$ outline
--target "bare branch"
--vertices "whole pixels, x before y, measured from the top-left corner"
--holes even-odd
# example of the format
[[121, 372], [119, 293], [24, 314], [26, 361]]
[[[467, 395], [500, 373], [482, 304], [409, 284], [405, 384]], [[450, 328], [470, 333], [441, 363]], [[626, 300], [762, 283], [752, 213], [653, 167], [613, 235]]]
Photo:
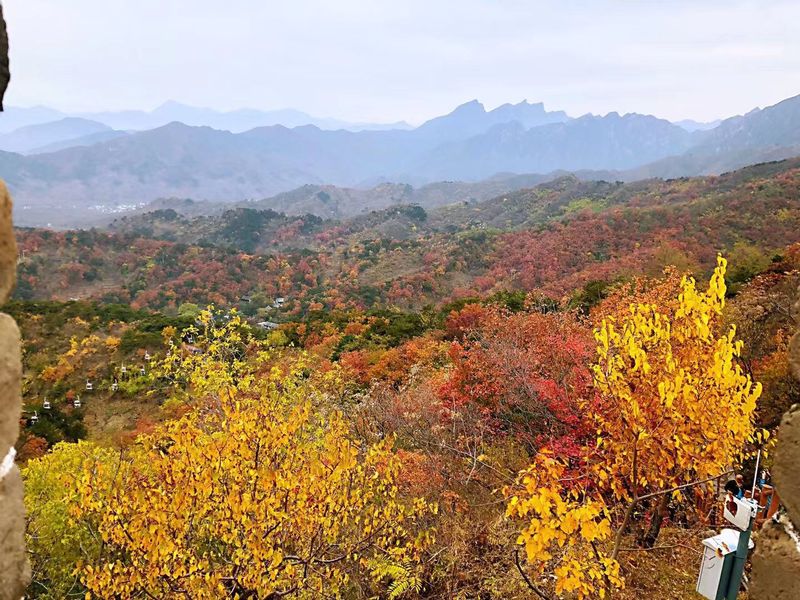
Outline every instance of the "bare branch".
[[515, 549], [514, 556], [516, 567], [521, 576], [530, 589], [535, 593], [543, 600], [553, 600], [540, 590], [540, 589], [534, 585], [528, 576], [524, 571], [520, 562], [519, 557], [519, 553], [518, 549]]

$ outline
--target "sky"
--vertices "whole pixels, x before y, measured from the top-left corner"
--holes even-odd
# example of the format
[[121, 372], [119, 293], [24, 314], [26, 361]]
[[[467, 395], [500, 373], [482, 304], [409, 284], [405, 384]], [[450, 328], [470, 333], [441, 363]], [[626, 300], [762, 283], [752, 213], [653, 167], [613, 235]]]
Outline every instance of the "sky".
[[526, 99], [573, 115], [638, 112], [672, 119], [710, 120], [742, 113], [800, 94], [800, 0], [391, 0], [3, 0], [11, 44], [12, 80], [6, 103], [15, 106], [45, 105], [71, 112], [152, 108], [168, 100], [225, 110], [245, 107], [263, 109], [296, 108], [314, 115], [363, 122], [424, 121], [476, 97], [489, 108]]

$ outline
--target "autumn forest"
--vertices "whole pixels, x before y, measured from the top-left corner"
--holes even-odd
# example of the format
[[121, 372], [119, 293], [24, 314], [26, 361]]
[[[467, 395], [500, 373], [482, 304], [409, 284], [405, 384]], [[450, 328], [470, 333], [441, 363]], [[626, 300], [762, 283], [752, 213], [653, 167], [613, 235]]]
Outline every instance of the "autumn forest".
[[758, 450], [766, 466], [782, 414], [800, 399], [800, 383], [789, 373], [788, 344], [796, 326], [791, 310], [800, 281], [800, 161], [759, 164], [722, 175], [624, 183], [564, 177], [492, 198], [433, 207], [398, 205], [339, 220], [242, 207], [203, 216], [165, 207], [118, 218], [107, 227], [73, 230], [19, 228], [18, 289], [6, 309], [19, 323], [24, 341], [24, 412], [17, 452], [25, 483], [32, 598], [481, 598], [689, 598], [694, 592], [700, 539], [720, 523], [716, 498], [734, 470], [753, 480]]

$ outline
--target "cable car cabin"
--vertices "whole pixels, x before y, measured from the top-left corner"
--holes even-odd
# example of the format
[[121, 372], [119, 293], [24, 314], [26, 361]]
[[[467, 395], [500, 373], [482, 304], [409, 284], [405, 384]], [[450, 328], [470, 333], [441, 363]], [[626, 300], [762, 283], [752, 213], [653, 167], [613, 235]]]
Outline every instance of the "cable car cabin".
[[86, 385], [86, 391], [92, 391], [93, 389], [93, 385], [91, 381], [87, 380]]
[[73, 401], [73, 407], [76, 408], [80, 408], [81, 406], [81, 401], [79, 397], [76, 397]]
[[151, 354], [150, 356], [149, 352], [145, 352], [144, 358], [146, 362], [151, 360]]
[[145, 374], [146, 376], [146, 371], [144, 366], [143, 365], [140, 369], [140, 375], [144, 376]]
[[122, 365], [121, 368], [121, 374], [124, 375], [127, 373], [127, 367], [124, 365]]
[[29, 421], [30, 425], [34, 425], [38, 422], [39, 418], [37, 412], [33, 412], [35, 413], [29, 418]]
[[47, 410], [51, 409], [51, 404], [49, 400], [45, 398], [45, 399], [43, 402], [43, 409]]
[[117, 391], [119, 387], [117, 382], [115, 381], [114, 381], [111, 386], [112, 393]]

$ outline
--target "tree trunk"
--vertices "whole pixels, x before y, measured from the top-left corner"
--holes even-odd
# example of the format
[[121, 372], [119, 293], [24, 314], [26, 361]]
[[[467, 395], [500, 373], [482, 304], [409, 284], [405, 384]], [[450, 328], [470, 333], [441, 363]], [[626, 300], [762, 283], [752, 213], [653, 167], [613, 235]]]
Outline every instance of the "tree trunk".
[[627, 508], [622, 522], [616, 532], [614, 545], [611, 557], [612, 559], [616, 560], [619, 554], [623, 537], [629, 526], [631, 518], [638, 503], [638, 499], [633, 499]]
[[642, 545], [647, 548], [652, 548], [655, 544], [660, 533], [661, 526], [668, 510], [671, 494], [664, 494], [654, 506], [649, 528], [642, 541]]

